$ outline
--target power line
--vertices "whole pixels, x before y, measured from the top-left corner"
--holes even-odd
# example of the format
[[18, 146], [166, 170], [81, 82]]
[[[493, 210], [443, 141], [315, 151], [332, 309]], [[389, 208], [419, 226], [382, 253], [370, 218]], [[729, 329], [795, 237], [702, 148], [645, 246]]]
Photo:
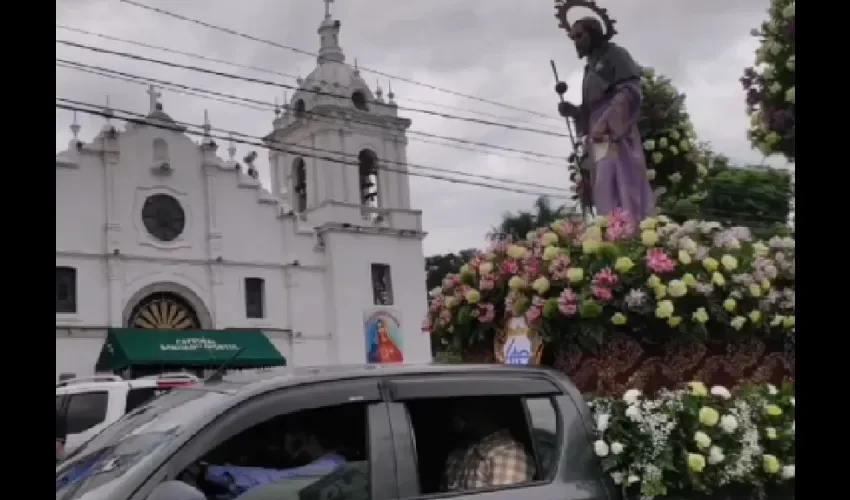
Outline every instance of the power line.
[[[188, 52], [111, 35], [58, 24], [56, 24], [56, 28], [76, 33], [122, 43], [165, 52], [233, 67], [275, 75], [297, 80], [298, 76], [273, 70], [267, 68], [242, 64], [231, 61], [215, 58], [192, 52]], [[550, 126], [540, 122], [519, 118], [493, 114], [481, 111], [406, 97], [397, 97], [401, 101], [406, 101], [475, 114], [492, 118], [539, 125], [544, 126]], [[547, 116], [546, 119], [563, 123], [560, 118]]]
[[[225, 131], [232, 135], [224, 136], [182, 129], [186, 127], [203, 128], [203, 126], [175, 121], [173, 126], [155, 123], [140, 114], [118, 109], [109, 109], [103, 106], [57, 97], [56, 100], [78, 105], [56, 103], [57, 108], [89, 114], [172, 131], [199, 137], [207, 137], [289, 154], [302, 157], [317, 159], [337, 164], [357, 166], [360, 162], [339, 159], [338, 157], [355, 157], [353, 155], [293, 144], [285, 144], [296, 149], [291, 149], [264, 143], [262, 138], [238, 132]], [[407, 175], [454, 183], [474, 186], [536, 196], [545, 196], [555, 199], [568, 199], [564, 196], [554, 193], [536, 192], [499, 185], [418, 172], [413, 172], [378, 164], [379, 169]], [[501, 178], [490, 178], [480, 175], [438, 168], [385, 160], [380, 163], [391, 163], [419, 169], [451, 173], [451, 174], [517, 184], [532, 184]], [[332, 153], [337, 157], [307, 153], [303, 150]], [[143, 118], [113, 116], [115, 112]], [[554, 189], [540, 184], [532, 186], [547, 189]], [[80, 105], [96, 109], [87, 109], [79, 107]]]
[[[121, 0], [121, 2], [141, 8], [163, 15], [246, 39], [297, 53], [318, 58], [318, 54], [257, 37], [234, 30], [195, 19], [162, 9], [130, 0]], [[546, 118], [553, 118], [547, 114], [494, 101], [421, 82], [408, 78], [390, 74], [368, 68], [360, 67], [361, 71], [367, 72], [440, 92], [508, 109]]]
[[[142, 83], [138, 80], [166, 87], [175, 87], [189, 92], [196, 97], [208, 98], [197, 93], [207, 94], [218, 98], [208, 97], [210, 99], [235, 105], [244, 105], [249, 108], [263, 111], [276, 108], [276, 104], [240, 96], [182, 84], [170, 81], [141, 76], [108, 68], [57, 58], [57, 65], [68, 68], [110, 78], [114, 78], [134, 83]], [[558, 156], [541, 153], [534, 151], [514, 148], [449, 136], [445, 136], [414, 130], [407, 130], [408, 134], [487, 148], [546, 159], [560, 160], [560, 164], [531, 158], [501, 156], [506, 158], [517, 159], [554, 166], [563, 167], [565, 159]], [[351, 118], [350, 122], [388, 130], [395, 130], [388, 127]], [[303, 112], [308, 115], [330, 118], [329, 114], [311, 110]], [[455, 147], [449, 144], [431, 143], [451, 147]]]
[[[265, 85], [289, 89], [317, 95], [347, 99], [347, 96], [311, 89], [301, 88], [292, 85], [256, 78], [243, 76], [196, 66], [188, 65], [147, 57], [132, 53], [112, 50], [65, 40], [56, 40], [56, 43], [101, 53], [177, 68], [238, 80]], [[556, 132], [469, 117], [465, 117], [431, 110], [416, 108], [397, 106], [398, 109], [448, 119], [521, 131], [554, 137], [565, 138], [570, 137], [565, 134]], [[387, 104], [374, 102], [375, 105], [387, 107]]]

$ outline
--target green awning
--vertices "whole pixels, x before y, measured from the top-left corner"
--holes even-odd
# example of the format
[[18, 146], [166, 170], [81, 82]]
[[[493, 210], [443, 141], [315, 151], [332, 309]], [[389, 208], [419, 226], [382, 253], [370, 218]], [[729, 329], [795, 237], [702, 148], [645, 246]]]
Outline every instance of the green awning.
[[110, 329], [96, 364], [95, 371], [114, 371], [133, 366], [204, 367], [214, 368], [226, 362], [229, 368], [250, 368], [276, 366], [284, 366], [287, 362], [261, 330], [161, 330], [139, 329]]

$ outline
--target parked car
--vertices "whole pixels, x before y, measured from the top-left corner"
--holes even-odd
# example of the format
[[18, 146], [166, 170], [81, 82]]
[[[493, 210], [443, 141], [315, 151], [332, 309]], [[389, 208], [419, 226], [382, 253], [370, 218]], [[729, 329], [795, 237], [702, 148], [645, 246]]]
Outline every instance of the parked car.
[[127, 380], [114, 375], [97, 375], [63, 380], [56, 384], [56, 411], [65, 420], [67, 435], [64, 451], [66, 456], [71, 453], [83, 443], [125, 414], [177, 386], [197, 383], [198, 379], [191, 374], [173, 373]]
[[290, 430], [305, 425], [326, 429], [335, 451], [344, 456], [343, 464], [329, 471], [259, 484], [236, 498], [251, 500], [313, 499], [368, 500], [410, 499], [439, 496], [446, 457], [458, 441], [451, 435], [453, 411], [461, 401], [497, 404], [499, 417], [534, 458], [537, 472], [528, 483], [450, 494], [453, 499], [506, 500], [520, 498], [539, 500], [615, 500], [619, 493], [602, 471], [591, 444], [591, 414], [581, 394], [562, 373], [543, 368], [484, 365], [427, 365], [380, 365], [285, 369], [180, 387], [141, 406], [85, 444], [56, 470], [56, 500], [200, 500], [222, 498], [209, 482], [209, 470], [222, 465], [238, 466], [250, 471], [299, 465], [285, 463]]

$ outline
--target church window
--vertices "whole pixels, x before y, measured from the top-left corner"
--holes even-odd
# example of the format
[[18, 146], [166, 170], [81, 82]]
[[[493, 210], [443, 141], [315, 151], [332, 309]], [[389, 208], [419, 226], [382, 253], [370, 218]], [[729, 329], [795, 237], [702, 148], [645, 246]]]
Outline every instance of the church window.
[[306, 166], [304, 160], [301, 158], [296, 158], [293, 163], [293, 175], [294, 209], [298, 214], [306, 210], [307, 204], [307, 193]]
[[297, 118], [301, 118], [305, 116], [306, 112], [306, 107], [305, 103], [303, 99], [296, 99], [294, 106], [294, 113]]
[[373, 295], [373, 303], [376, 305], [393, 305], [394, 300], [393, 295], [390, 265], [374, 263], [371, 266], [371, 275]]
[[252, 277], [250, 278], [245, 278], [245, 295], [246, 317], [253, 319], [265, 318], [264, 309], [264, 279]]
[[169, 160], [168, 144], [163, 138], [158, 138], [153, 141], [153, 154], [155, 163], [168, 162]]
[[378, 170], [378, 162], [377, 155], [372, 151], [368, 149], [364, 149], [358, 154], [361, 201], [362, 205], [374, 207], [379, 207], [378, 185], [379, 181]]
[[369, 109], [366, 97], [362, 91], [359, 90], [352, 93], [351, 99], [354, 107], [360, 110], [367, 111]]
[[77, 313], [77, 272], [75, 268], [71, 267], [62, 267], [56, 266], [56, 313]]

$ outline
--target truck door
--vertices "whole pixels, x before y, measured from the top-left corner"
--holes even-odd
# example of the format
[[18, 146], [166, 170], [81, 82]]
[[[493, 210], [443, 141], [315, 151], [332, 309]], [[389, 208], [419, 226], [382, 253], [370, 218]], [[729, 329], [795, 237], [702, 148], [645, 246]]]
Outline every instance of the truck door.
[[[584, 423], [559, 384], [544, 371], [508, 372], [504, 370], [489, 372], [431, 374], [396, 378], [387, 381], [392, 431], [396, 453], [400, 499], [405, 500], [454, 493], [453, 498], [491, 500], [505, 500], [523, 497], [541, 500], [609, 500]], [[480, 437], [466, 441], [453, 430], [453, 419], [462, 418], [462, 409], [476, 406], [488, 408], [487, 414], [499, 428], [507, 431], [515, 446], [524, 448], [526, 459], [534, 462], [512, 477], [524, 477], [520, 482], [504, 486], [451, 487], [452, 467], [446, 464], [469, 453], [480, 442]]]

